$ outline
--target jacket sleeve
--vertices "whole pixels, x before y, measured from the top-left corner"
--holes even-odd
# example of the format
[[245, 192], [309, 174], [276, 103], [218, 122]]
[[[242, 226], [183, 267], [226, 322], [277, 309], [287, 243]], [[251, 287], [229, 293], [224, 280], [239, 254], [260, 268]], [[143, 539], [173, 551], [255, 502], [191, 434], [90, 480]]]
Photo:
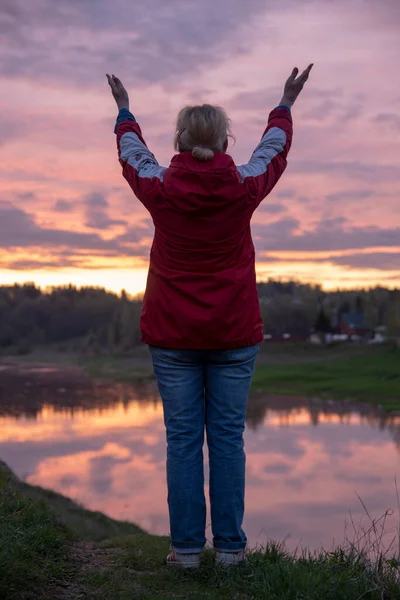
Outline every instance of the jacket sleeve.
[[114, 131], [116, 134], [119, 160], [123, 170], [123, 175], [137, 197], [151, 213], [157, 198], [159, 198], [162, 190], [164, 173], [166, 169], [159, 165], [155, 157], [148, 148], [142, 136], [141, 130], [133, 115], [126, 109], [121, 109], [118, 116]]
[[287, 163], [287, 157], [292, 141], [292, 119], [290, 109], [286, 107], [279, 106], [270, 113], [267, 127], [249, 162], [246, 164], [238, 167], [240, 178], [246, 188], [254, 209], [258, 206], [265, 197], [269, 194], [280, 178], [286, 167]]

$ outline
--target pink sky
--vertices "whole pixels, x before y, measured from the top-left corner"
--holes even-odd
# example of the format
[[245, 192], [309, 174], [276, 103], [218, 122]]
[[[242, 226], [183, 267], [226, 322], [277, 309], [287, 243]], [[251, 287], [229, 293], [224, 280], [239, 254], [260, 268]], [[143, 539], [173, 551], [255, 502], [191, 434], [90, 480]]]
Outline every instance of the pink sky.
[[397, 74], [400, 51], [400, 3], [396, 0], [279, 0], [228, 0], [195, 2], [184, 0], [150, 0], [139, 5], [127, 0], [61, 0], [56, 3], [46, 0], [2, 0], [0, 11], [1, 52], [0, 139], [0, 283], [34, 281], [41, 285], [68, 283], [99, 285], [118, 291], [122, 288], [134, 293], [144, 289], [152, 231], [150, 218], [121, 177], [113, 132], [116, 110], [104, 77], [107, 71], [119, 75], [130, 92], [131, 106], [150, 147], [162, 164], [170, 163], [175, 116], [183, 104], [206, 101], [223, 105], [231, 116], [238, 143], [229, 150], [238, 164], [247, 161], [263, 130], [269, 111], [279, 102], [284, 82], [293, 67], [316, 63], [310, 81], [294, 108], [294, 141], [285, 175], [254, 216], [253, 227], [259, 277], [292, 277], [323, 284], [326, 288], [381, 284], [391, 286], [400, 285], [400, 91]]

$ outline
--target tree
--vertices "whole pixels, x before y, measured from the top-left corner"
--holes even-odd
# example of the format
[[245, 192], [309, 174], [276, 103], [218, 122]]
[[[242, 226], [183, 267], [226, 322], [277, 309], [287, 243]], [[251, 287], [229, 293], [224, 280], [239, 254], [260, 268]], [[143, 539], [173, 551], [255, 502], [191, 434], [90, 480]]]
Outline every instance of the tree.
[[317, 332], [326, 333], [330, 333], [332, 328], [331, 325], [330, 320], [326, 314], [325, 313], [323, 308], [321, 306], [315, 325], [315, 329]]
[[400, 343], [400, 291], [396, 291], [393, 295], [389, 306], [387, 322], [387, 326], [388, 332], [390, 336], [396, 338]]

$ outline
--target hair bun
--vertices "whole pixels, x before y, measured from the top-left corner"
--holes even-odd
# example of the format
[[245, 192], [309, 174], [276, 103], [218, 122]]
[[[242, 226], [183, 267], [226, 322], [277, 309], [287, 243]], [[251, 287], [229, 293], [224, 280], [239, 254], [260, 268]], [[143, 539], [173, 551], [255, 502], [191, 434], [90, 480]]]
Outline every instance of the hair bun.
[[207, 161], [211, 160], [214, 156], [214, 151], [209, 148], [202, 146], [195, 146], [192, 150], [192, 155], [196, 160], [203, 161]]

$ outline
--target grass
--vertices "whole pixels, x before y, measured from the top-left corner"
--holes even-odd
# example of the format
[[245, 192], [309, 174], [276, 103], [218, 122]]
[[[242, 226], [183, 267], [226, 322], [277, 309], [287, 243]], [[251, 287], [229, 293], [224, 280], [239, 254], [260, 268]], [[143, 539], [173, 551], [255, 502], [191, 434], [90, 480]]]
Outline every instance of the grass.
[[[164, 566], [169, 544], [167, 538], [148, 535], [133, 524], [115, 521], [103, 515], [85, 510], [62, 496], [18, 481], [4, 464], [0, 464], [0, 599], [5, 600], [77, 600], [82, 598], [101, 600], [131, 600], [136, 597], [145, 600], [177, 599], [198, 600], [215, 599], [260, 600], [400, 600], [400, 579], [399, 562], [395, 559], [386, 559], [379, 551], [379, 532], [373, 526], [361, 539], [368, 543], [349, 544], [345, 549], [336, 549], [330, 552], [290, 554], [280, 544], [272, 543], [265, 548], [250, 552], [247, 565], [227, 570], [215, 567], [213, 554], [209, 551], [204, 553], [202, 567], [196, 572], [185, 572]], [[366, 557], [371, 543], [371, 532], [375, 535], [374, 558], [372, 562]]]
[[54, 582], [62, 580], [73, 575], [72, 569], [67, 557], [67, 551], [70, 534], [68, 530], [57, 522], [50, 512], [47, 504], [42, 499], [32, 502], [27, 495], [23, 494], [6, 470], [2, 469], [0, 473], [0, 599], [23, 600], [30, 598], [45, 598], [44, 590], [52, 588]]
[[378, 347], [363, 347], [342, 353], [329, 348], [319, 349], [320, 353], [313, 353], [308, 357], [305, 349], [302, 358], [288, 357], [286, 361], [267, 361], [261, 357], [253, 378], [253, 390], [282, 394], [292, 394], [304, 396], [354, 399], [379, 404], [389, 411], [400, 411], [400, 350], [389, 346]]

